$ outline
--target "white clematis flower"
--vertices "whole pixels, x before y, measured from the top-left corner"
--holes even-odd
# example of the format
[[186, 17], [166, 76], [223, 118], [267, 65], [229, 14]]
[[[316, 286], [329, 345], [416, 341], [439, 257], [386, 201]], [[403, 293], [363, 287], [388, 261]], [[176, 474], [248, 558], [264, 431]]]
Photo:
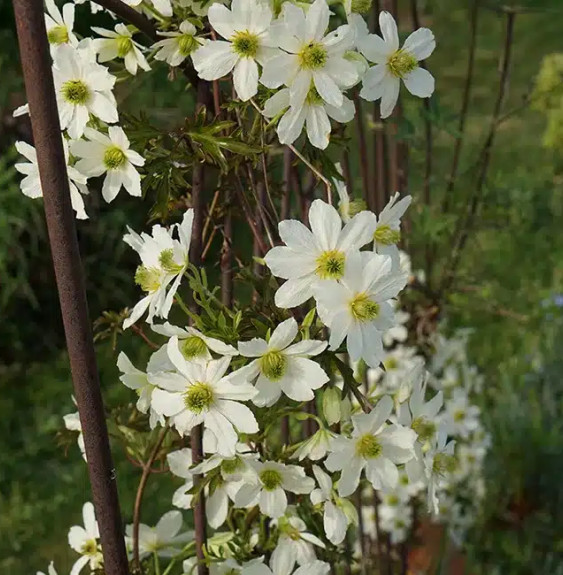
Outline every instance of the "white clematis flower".
[[247, 483], [241, 487], [235, 497], [235, 505], [240, 508], [258, 504], [262, 514], [275, 518], [281, 517], [286, 511], [288, 503], [285, 491], [300, 494], [310, 493], [314, 487], [314, 480], [306, 476], [303, 468], [295, 465], [286, 465], [271, 461], [263, 462], [255, 461], [248, 461], [255, 473], [254, 479], [249, 478]]
[[377, 225], [374, 234], [374, 249], [378, 254], [389, 255], [392, 259], [393, 267], [399, 269], [400, 267], [400, 253], [397, 245], [401, 239], [400, 224], [401, 226], [400, 218], [404, 215], [412, 200], [410, 195], [399, 200], [399, 193], [397, 192], [392, 197], [377, 218]]
[[[16, 150], [25, 157], [28, 161], [27, 163], [17, 162], [14, 167], [17, 171], [25, 176], [20, 184], [21, 190], [24, 195], [33, 199], [42, 197], [43, 193], [40, 178], [36, 152], [35, 148], [24, 142], [19, 141], [15, 143]], [[72, 207], [76, 214], [77, 219], [87, 219], [88, 217], [84, 208], [84, 202], [81, 194], [87, 195], [89, 193], [86, 185], [87, 177], [68, 164], [69, 156], [68, 145], [65, 139], [63, 139], [63, 145], [65, 157], [67, 164], [67, 171]]]
[[398, 501], [394, 501], [390, 504], [384, 500], [378, 507], [378, 515], [381, 530], [389, 534], [391, 542], [395, 545], [403, 542], [407, 540], [413, 520], [412, 515], [412, 508], [409, 502]]
[[398, 484], [399, 472], [396, 465], [405, 463], [414, 457], [414, 446], [417, 434], [412, 430], [398, 425], [386, 425], [386, 421], [389, 417], [393, 408], [393, 401], [386, 395], [378, 403], [371, 413], [352, 416], [354, 428], [351, 438], [340, 436], [333, 440], [330, 454], [325, 463], [326, 468], [330, 471], [342, 470], [338, 486], [340, 497], [346, 497], [352, 494], [358, 486], [362, 470], [365, 470], [366, 476], [375, 489], [392, 489]]
[[131, 75], [136, 75], [137, 71], [139, 67], [146, 71], [150, 70], [150, 66], [147, 61], [141, 50], [141, 45], [137, 43], [133, 40], [133, 34], [126, 25], [118, 22], [113, 31], [97, 27], [92, 27], [92, 30], [104, 38], [93, 39], [93, 46], [98, 55], [98, 61], [102, 63], [119, 58], [123, 59], [125, 67]]
[[258, 425], [252, 411], [245, 405], [239, 402], [251, 399], [256, 395], [256, 390], [239, 373], [235, 372], [229, 376], [225, 376], [231, 360], [230, 356], [204, 363], [186, 361], [179, 348], [178, 340], [175, 335], [170, 340], [167, 346], [169, 358], [176, 368], [177, 373], [163, 372], [149, 375], [149, 381], [160, 388], [153, 392], [152, 405], [157, 412], [170, 418], [171, 422], [182, 436], [187, 435], [193, 427], [202, 423], [216, 437], [218, 453], [230, 458], [235, 455], [238, 437], [237, 431], [250, 434], [258, 432]]
[[[123, 240], [139, 254], [142, 264], [136, 269], [135, 282], [148, 294], [135, 305], [130, 316], [124, 321], [123, 326], [125, 330], [132, 325], [148, 310], [147, 322], [152, 323], [155, 316], [167, 318], [176, 293], [189, 263], [188, 259], [190, 246], [194, 213], [193, 209], [188, 209], [184, 215], [181, 224], [175, 224], [168, 230], [159, 225], [153, 226], [151, 235], [144, 233], [139, 235], [128, 227], [129, 233], [124, 236]], [[176, 229], [178, 234], [178, 239], [172, 238]]]
[[115, 198], [123, 186], [130, 195], [138, 197], [142, 196], [140, 181], [140, 176], [135, 167], [144, 165], [145, 161], [139, 154], [129, 148], [129, 141], [121, 126], [109, 126], [107, 135], [88, 127], [84, 129], [85, 140], [77, 140], [71, 143], [71, 153], [79, 159], [75, 166], [78, 171], [88, 177], [96, 177], [106, 173], [102, 189], [102, 195], [105, 201], [109, 203]]
[[181, 23], [177, 32], [159, 32], [159, 35], [166, 38], [157, 42], [151, 47], [156, 50], [154, 58], [160, 61], [165, 61], [171, 66], [179, 66], [193, 51], [197, 49], [203, 44], [203, 40], [196, 37], [197, 30], [191, 22], [186, 20]]
[[451, 475], [455, 471], [456, 461], [454, 453], [456, 441], [451, 439], [448, 443], [448, 435], [444, 428], [441, 428], [435, 436], [434, 442], [430, 449], [424, 454], [423, 471], [428, 487], [427, 496], [428, 511], [435, 514], [439, 514], [439, 501], [437, 493], [447, 476]]
[[289, 2], [284, 3], [282, 15], [274, 33], [278, 44], [285, 52], [269, 60], [264, 67], [261, 82], [269, 88], [277, 88], [285, 84], [289, 89], [289, 101], [292, 108], [301, 109], [313, 87], [317, 97], [336, 108], [340, 108], [344, 102], [343, 90], [352, 86], [358, 81], [358, 68], [354, 62], [345, 58], [345, 53], [354, 47], [354, 29], [348, 25], [343, 25], [325, 36], [329, 24], [330, 10], [326, 0], [316, 0], [305, 13], [304, 9]]
[[117, 122], [118, 116], [115, 99], [112, 92], [116, 78], [110, 74], [106, 68], [96, 63], [91, 57], [90, 49], [76, 49], [67, 44], [59, 46], [54, 55], [53, 72], [61, 128], [67, 130], [69, 135], [73, 140], [81, 137], [90, 118], [90, 114], [109, 124]]
[[73, 413], [67, 414], [63, 416], [64, 424], [66, 429], [72, 431], [78, 431], [77, 443], [81, 452], [83, 460], [87, 462], [85, 451], [84, 436], [83, 436], [81, 424], [78, 411]]
[[472, 433], [480, 428], [480, 411], [479, 407], [471, 403], [468, 394], [466, 390], [458, 387], [453, 390], [453, 395], [445, 402], [445, 412], [441, 418], [449, 435], [456, 435], [466, 440]]
[[239, 351], [242, 356], [256, 358], [249, 365], [242, 368], [250, 381], [257, 379], [256, 387], [258, 394], [253, 398], [253, 402], [260, 407], [269, 407], [278, 401], [282, 392], [290, 398], [296, 401], [311, 401], [314, 397], [314, 390], [319, 389], [330, 379], [320, 366], [308, 358], [322, 353], [327, 346], [326, 342], [311, 340], [305, 340], [292, 344], [298, 333], [298, 325], [294, 318], [289, 318], [277, 326], [268, 343], [265, 339], [255, 338], [250, 341], [239, 343]]
[[45, 21], [48, 41], [52, 48], [64, 44], [69, 44], [76, 47], [78, 40], [73, 31], [75, 11], [75, 7], [73, 3], [68, 3], [63, 6], [61, 12], [53, 0], [45, 0], [45, 5], [47, 9], [47, 14], [45, 14]]
[[314, 464], [313, 471], [319, 487], [313, 490], [310, 495], [311, 501], [314, 505], [322, 504], [324, 508], [323, 522], [324, 526], [324, 530], [328, 539], [335, 545], [339, 545], [344, 540], [349, 524], [353, 522], [357, 524], [357, 512], [353, 505], [349, 502], [338, 497], [334, 491], [331, 478], [318, 466]]
[[337, 107], [328, 103], [321, 98], [315, 88], [312, 86], [302, 104], [290, 105], [290, 90], [286, 88], [279, 91], [275, 94], [265, 103], [263, 113], [268, 119], [283, 114], [277, 126], [277, 133], [281, 144], [291, 144], [299, 137], [305, 125], [307, 132], [307, 136], [311, 144], [320, 149], [324, 149], [328, 146], [331, 129], [330, 118], [342, 123], [347, 123], [353, 119], [355, 112], [354, 103], [343, 95], [341, 106]]
[[82, 512], [84, 527], [80, 526], [74, 526], [69, 530], [68, 537], [68, 543], [73, 550], [80, 553], [81, 557], [75, 562], [71, 570], [70, 575], [77, 575], [88, 563], [91, 570], [94, 571], [101, 568], [103, 564], [103, 560], [100, 543], [98, 543], [99, 535], [98, 525], [95, 516], [93, 503], [88, 502], [84, 504]]
[[326, 573], [327, 564], [316, 560], [315, 546], [325, 550], [325, 545], [319, 538], [312, 534], [307, 532], [306, 524], [299, 518], [293, 515], [287, 515], [282, 517], [276, 522], [279, 533], [278, 543], [271, 556], [270, 565], [274, 575], [292, 575], [296, 563], [301, 566], [295, 573], [301, 572], [305, 575], [316, 574], [322, 575]]
[[275, 44], [269, 33], [273, 15], [270, 7], [265, 3], [255, 0], [233, 0], [231, 10], [219, 3], [211, 4], [208, 13], [209, 24], [227, 41], [220, 40], [208, 42], [192, 54], [193, 65], [201, 78], [208, 81], [218, 79], [233, 71], [233, 81], [236, 93], [241, 100], [247, 101], [257, 93], [259, 76], [258, 62], [262, 66], [276, 53]]
[[392, 112], [398, 99], [401, 80], [410, 93], [421, 98], [429, 98], [434, 91], [434, 78], [429, 72], [420, 66], [419, 62], [430, 56], [436, 45], [433, 33], [428, 28], [421, 28], [413, 32], [406, 40], [402, 48], [399, 48], [399, 40], [396, 22], [390, 13], [384, 11], [380, 13], [379, 20], [383, 38], [375, 34], [363, 35], [358, 39], [357, 46], [360, 52], [370, 61], [377, 64], [366, 72], [363, 79], [363, 86], [359, 96], [371, 101], [381, 98], [381, 117], [386, 119]]
[[302, 443], [298, 449], [296, 449], [292, 456], [300, 461], [307, 458], [313, 461], [319, 460], [325, 457], [329, 448], [331, 439], [337, 436], [326, 428], [321, 428], [309, 438]]
[[340, 282], [334, 281], [315, 285], [314, 294], [317, 301], [317, 310], [321, 319], [330, 329], [330, 348], [336, 351], [346, 337], [348, 352], [352, 361], [364, 360], [370, 367], [377, 367], [384, 356], [382, 340], [383, 333], [394, 324], [394, 312], [392, 299], [406, 286], [407, 276], [401, 272], [392, 272], [390, 257], [367, 252], [354, 252], [348, 256], [345, 270]]
[[334, 207], [317, 198], [310, 206], [309, 215], [310, 230], [298, 220], [287, 220], [280, 222], [278, 227], [281, 238], [286, 245], [272, 248], [265, 256], [266, 263], [274, 275], [289, 280], [276, 291], [275, 302], [278, 307], [291, 308], [300, 305], [312, 297], [315, 285], [319, 283], [324, 286], [328, 280], [339, 280], [343, 278], [347, 267], [348, 255], [358, 250], [372, 239], [376, 223], [376, 215], [367, 211], [360, 212], [343, 227], [339, 213]]
[[218, 339], [207, 336], [196, 329], [188, 326], [184, 328], [174, 326], [167, 322], [164, 324], [151, 326], [153, 331], [170, 338], [177, 335], [181, 352], [187, 360], [208, 360], [212, 359], [210, 351], [222, 356], [235, 356], [239, 355], [237, 349], [232, 346], [225, 343]]
[[[157, 554], [160, 557], [170, 558], [180, 553], [184, 544], [193, 539], [193, 532], [188, 532], [180, 533], [182, 526], [182, 515], [179, 511], [173, 510], [164, 514], [154, 528], [141, 523], [139, 526], [139, 554], [141, 559]], [[125, 538], [127, 546], [132, 548], [133, 542], [133, 525], [127, 525]]]
[[[56, 569], [55, 571], [54, 563], [55, 562], [51, 561], [48, 567], [48, 571], [47, 575], [58, 575]], [[36, 575], [46, 575], [44, 572], [38, 571]]]
[[[173, 17], [173, 12], [171, 0], [150, 0], [150, 2], [154, 7], [162, 16], [167, 17]], [[142, 2], [142, 0], [124, 0], [127, 5], [134, 7], [139, 6]]]

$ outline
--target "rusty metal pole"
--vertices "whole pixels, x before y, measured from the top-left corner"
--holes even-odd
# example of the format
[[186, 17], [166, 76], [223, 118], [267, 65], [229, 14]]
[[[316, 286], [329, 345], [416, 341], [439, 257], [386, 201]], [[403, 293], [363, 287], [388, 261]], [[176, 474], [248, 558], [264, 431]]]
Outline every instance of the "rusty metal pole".
[[20, 53], [44, 200], [47, 226], [62, 314], [73, 382], [83, 432], [94, 505], [99, 526], [104, 559], [104, 570], [107, 575], [127, 575], [128, 569], [115, 476], [105, 419], [83, 277], [75, 226], [75, 218], [71, 205], [68, 181], [44, 19], [42, 0], [13, 0]]

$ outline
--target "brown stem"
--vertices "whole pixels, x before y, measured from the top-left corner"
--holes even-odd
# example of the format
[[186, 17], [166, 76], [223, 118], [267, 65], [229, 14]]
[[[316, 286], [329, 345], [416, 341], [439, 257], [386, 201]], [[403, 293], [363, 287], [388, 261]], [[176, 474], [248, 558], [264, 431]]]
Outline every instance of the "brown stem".
[[225, 210], [223, 234], [223, 243], [221, 253], [220, 265], [221, 273], [221, 286], [222, 302], [225, 306], [231, 308], [233, 301], [233, 280], [232, 257], [232, 237], [233, 231], [232, 210], [228, 197], [225, 206]]
[[474, 67], [477, 39], [478, 18], [479, 10], [479, 0], [473, 0], [470, 16], [470, 39], [468, 57], [467, 69], [458, 126], [458, 131], [455, 142], [451, 171], [449, 176], [448, 183], [442, 205], [442, 213], [448, 213], [452, 194], [455, 186], [463, 141], [463, 138], [468, 111], [474, 71]]
[[236, 186], [236, 193], [248, 224], [255, 240], [260, 248], [261, 255], [264, 255], [268, 250], [268, 249], [261, 235], [258, 231], [257, 225], [246, 197], [244, 193], [244, 187], [240, 178], [237, 174], [236, 178], [238, 186]]
[[362, 183], [363, 197], [369, 209], [373, 210], [375, 208], [373, 200], [370, 193], [369, 168], [368, 161], [368, 153], [366, 137], [364, 125], [365, 120], [362, 111], [362, 104], [357, 89], [354, 93], [354, 102], [356, 110], [355, 119], [356, 117], [356, 126], [358, 141], [358, 149], [360, 161], [360, 168]]
[[281, 205], [280, 219], [284, 220], [289, 217], [291, 204], [291, 186], [292, 170], [293, 156], [291, 151], [288, 147], [284, 147], [283, 166], [282, 196]]
[[446, 267], [440, 291], [441, 296], [450, 288], [464, 248], [466, 244], [474, 219], [482, 198], [493, 148], [494, 141], [502, 108], [507, 92], [514, 36], [514, 25], [516, 12], [506, 8], [506, 18], [505, 37], [503, 51], [499, 89], [488, 133], [481, 156], [480, 168], [478, 174], [475, 189], [472, 195], [466, 215], [458, 220], [458, 225], [454, 237], [452, 254], [449, 263]]
[[136, 571], [141, 572], [139, 549], [139, 530], [141, 515], [141, 510], [143, 497], [147, 482], [149, 477], [152, 472], [152, 466], [157, 457], [163, 442], [169, 429], [168, 427], [164, 427], [161, 432], [150, 454], [148, 459], [143, 466], [143, 470], [136, 494], [133, 513], [133, 559]]

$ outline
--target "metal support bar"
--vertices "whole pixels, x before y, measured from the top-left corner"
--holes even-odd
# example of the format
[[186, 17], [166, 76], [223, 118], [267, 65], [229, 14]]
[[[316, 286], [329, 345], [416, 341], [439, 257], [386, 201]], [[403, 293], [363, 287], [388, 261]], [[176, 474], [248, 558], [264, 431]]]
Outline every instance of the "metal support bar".
[[99, 526], [104, 559], [104, 570], [107, 575], [127, 575], [128, 569], [115, 476], [105, 419], [85, 290], [83, 274], [75, 228], [75, 217], [72, 209], [48, 45], [42, 0], [13, 0], [21, 59], [44, 200], [44, 204], [49, 238], [60, 302], [75, 394], [83, 432], [94, 505]]

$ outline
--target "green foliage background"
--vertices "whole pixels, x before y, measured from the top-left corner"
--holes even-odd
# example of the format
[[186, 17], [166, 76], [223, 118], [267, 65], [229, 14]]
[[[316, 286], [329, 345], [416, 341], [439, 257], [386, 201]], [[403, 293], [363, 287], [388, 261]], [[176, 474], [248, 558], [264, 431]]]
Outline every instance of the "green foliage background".
[[[552, 297], [563, 292], [563, 188], [561, 174], [563, 151], [563, 51], [560, 0], [519, 2], [531, 10], [516, 17], [514, 56], [505, 111], [515, 111], [499, 127], [483, 204], [462, 261], [459, 278], [445, 311], [450, 327], [472, 326], [471, 358], [486, 375], [485, 411], [494, 442], [487, 471], [488, 499], [469, 545], [469, 555], [483, 574], [558, 573], [563, 548], [562, 485], [563, 421], [562, 309]], [[0, 297], [0, 571], [16, 575], [32, 573], [54, 559], [61, 573], [67, 572], [73, 558], [65, 543], [68, 528], [80, 520], [81, 504], [90, 497], [86, 471], [75, 443], [56, 433], [62, 429], [62, 415], [74, 410], [63, 334], [40, 201], [25, 199], [19, 191], [13, 141], [29, 137], [29, 125], [11, 118], [11, 110], [24, 102], [10, 2], [0, 1]], [[428, 0], [425, 21], [438, 37], [438, 48], [429, 63], [438, 80], [431, 108], [435, 140], [434, 165], [430, 188], [436, 201], [428, 210], [420, 200], [424, 165], [423, 109], [419, 102], [406, 97], [406, 118], [398, 132], [410, 145], [409, 189], [415, 198], [409, 244], [416, 269], [424, 267], [424, 247], [431, 238], [437, 251], [433, 280], [437, 280], [448, 252], [452, 220], [439, 211], [449, 169], [465, 73], [468, 36], [468, 1]], [[145, 222], [148, 205], [122, 195], [108, 208], [93, 193], [89, 206], [90, 221], [78, 224], [93, 319], [107, 309], [117, 310], [135, 302], [138, 294], [132, 280], [136, 257], [121, 240], [126, 223], [139, 229]], [[498, 69], [503, 37], [503, 18], [490, 8], [502, 3], [483, 2], [479, 25], [475, 75], [459, 179], [452, 202], [455, 210], [463, 210], [474, 184], [474, 165], [486, 134], [498, 83]], [[176, 126], [193, 106], [181, 78], [169, 83], [165, 66], [119, 87], [120, 110], [135, 115], [147, 110], [155, 126]], [[131, 400], [129, 392], [118, 382], [113, 348], [106, 341], [98, 346], [102, 385], [108, 406]], [[149, 523], [171, 494], [171, 480], [150, 478], [144, 519]], [[139, 471], [120, 462], [118, 479], [125, 517], [128, 522]], [[134, 359], [145, 353], [130, 332], [119, 340]], [[85, 32], [94, 19], [86, 6], [79, 6], [79, 22]], [[408, 1], [399, 4], [408, 22]]]

